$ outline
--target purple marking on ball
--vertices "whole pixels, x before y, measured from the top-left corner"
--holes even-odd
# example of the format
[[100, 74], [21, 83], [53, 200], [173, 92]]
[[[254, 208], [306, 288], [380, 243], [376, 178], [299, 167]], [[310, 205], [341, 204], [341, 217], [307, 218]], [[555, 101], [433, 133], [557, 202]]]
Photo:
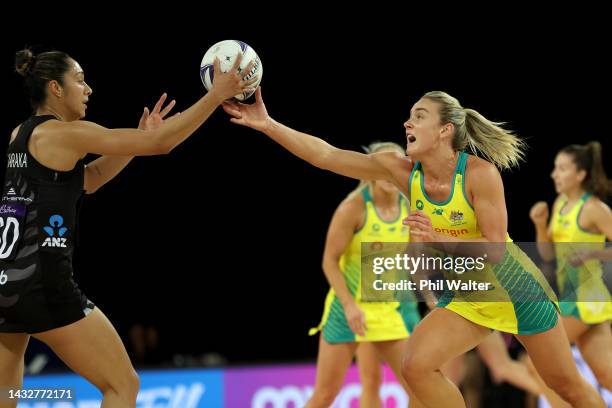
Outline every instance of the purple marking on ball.
[[235, 40], [240, 46], [243, 53], [245, 53], [248, 47], [249, 46], [245, 43], [241, 41]]
[[211, 63], [206, 65], [202, 66], [200, 71], [201, 79], [205, 85], [205, 79], [207, 71], [210, 78], [211, 83], [213, 82], [214, 78], [214, 67]]

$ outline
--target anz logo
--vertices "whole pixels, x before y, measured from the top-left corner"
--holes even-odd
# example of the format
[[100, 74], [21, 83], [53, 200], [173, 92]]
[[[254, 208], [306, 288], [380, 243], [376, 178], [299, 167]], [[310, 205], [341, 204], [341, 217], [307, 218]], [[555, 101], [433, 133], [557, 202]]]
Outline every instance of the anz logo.
[[57, 214], [51, 216], [49, 220], [49, 225], [42, 228], [48, 236], [44, 241], [42, 245], [44, 247], [57, 247], [66, 248], [66, 244], [67, 238], [64, 237], [68, 229], [62, 225], [64, 221], [62, 216]]

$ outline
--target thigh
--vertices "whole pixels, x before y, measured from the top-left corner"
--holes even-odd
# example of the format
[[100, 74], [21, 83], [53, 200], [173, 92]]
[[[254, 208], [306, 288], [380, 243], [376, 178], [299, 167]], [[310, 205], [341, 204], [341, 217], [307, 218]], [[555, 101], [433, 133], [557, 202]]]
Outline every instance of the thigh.
[[402, 360], [407, 346], [408, 339], [404, 339], [402, 340], [384, 341], [373, 343], [376, 348], [377, 352], [391, 368], [399, 382], [407, 389], [405, 381], [401, 373]]
[[562, 320], [564, 327], [566, 333], [570, 343], [574, 343], [585, 333], [589, 330], [590, 326], [578, 319], [574, 317], [570, 316], [563, 316], [561, 320]]
[[609, 377], [612, 369], [612, 331], [610, 326], [610, 322], [604, 322], [590, 327], [589, 330], [578, 339], [577, 344], [582, 356], [593, 372], [598, 379]]
[[[4, 367], [4, 364], [10, 361], [22, 360], [29, 340], [29, 335], [25, 333], [0, 333], [0, 367]], [[2, 374], [2, 370], [0, 368], [0, 375]]]
[[531, 335], [514, 335], [524, 346], [528, 353], [531, 360], [537, 371], [545, 382], [549, 384], [556, 382], [556, 380], [564, 378], [573, 378], [579, 376], [571, 351], [569, 342], [561, 320], [560, 318], [555, 327], [545, 332]]
[[366, 378], [373, 377], [377, 379], [381, 378], [381, 364], [382, 360], [380, 355], [374, 344], [369, 342], [363, 342], [358, 345], [356, 353], [357, 361], [360, 377], [362, 381]]
[[[472, 349], [491, 333], [491, 330], [470, 321], [452, 311], [442, 308], [437, 308], [426, 316], [419, 324], [408, 339], [407, 352], [408, 356], [417, 357], [420, 363], [435, 370], [439, 369], [450, 360]], [[414, 357], [408, 359], [414, 362]]]
[[46, 343], [72, 370], [81, 375], [101, 390], [111, 387], [116, 388], [116, 384], [124, 380], [127, 373], [131, 374], [134, 370], [124, 346], [115, 329], [100, 309], [96, 307], [91, 313], [82, 319], [69, 325], [44, 332], [32, 334], [32, 336]]
[[343, 384], [346, 373], [351, 363], [356, 351], [357, 343], [345, 343], [331, 344], [324, 340], [323, 334], [321, 334], [317, 359], [317, 368], [315, 390], [319, 389], [334, 390], [334, 392], [338, 392]]

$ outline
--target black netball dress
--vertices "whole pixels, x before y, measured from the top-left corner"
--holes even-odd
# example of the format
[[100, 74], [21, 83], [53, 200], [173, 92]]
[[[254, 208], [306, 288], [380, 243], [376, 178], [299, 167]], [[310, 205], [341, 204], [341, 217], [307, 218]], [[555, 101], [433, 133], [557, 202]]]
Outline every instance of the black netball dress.
[[7, 154], [7, 168], [0, 207], [0, 332], [18, 332], [35, 333], [61, 327], [77, 321], [92, 311], [94, 306], [79, 289], [73, 279], [73, 256], [78, 203], [83, 194], [84, 174], [84, 163], [80, 160], [71, 171], [54, 171], [37, 162], [27, 149], [28, 141], [35, 127], [55, 117], [49, 116], [32, 116], [22, 124], [15, 139], [9, 144]]

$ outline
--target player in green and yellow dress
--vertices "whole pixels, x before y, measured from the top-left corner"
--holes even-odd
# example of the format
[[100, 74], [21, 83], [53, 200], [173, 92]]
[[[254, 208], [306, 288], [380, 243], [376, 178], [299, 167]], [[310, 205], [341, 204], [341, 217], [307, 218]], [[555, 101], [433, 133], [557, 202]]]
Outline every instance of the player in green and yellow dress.
[[[364, 154], [337, 148], [316, 137], [294, 130], [272, 119], [268, 114], [258, 88], [254, 104], [226, 102], [223, 108], [233, 117], [232, 122], [259, 130], [297, 156], [320, 168], [357, 179], [388, 180], [410, 199], [412, 212], [406, 221], [410, 228], [410, 239], [433, 242], [448, 246], [463, 242], [484, 244], [508, 242], [507, 215], [502, 180], [498, 168], [511, 168], [522, 156], [523, 143], [517, 137], [473, 110], [462, 107], [456, 99], [443, 92], [427, 92], [411, 109], [409, 118], [404, 124], [408, 144], [405, 156], [395, 152]], [[574, 363], [565, 331], [559, 320], [554, 295], [540, 271], [514, 244], [508, 243], [489, 258], [488, 277], [494, 280], [496, 294], [504, 297], [498, 302], [481, 302], [467, 297], [460, 302], [452, 295], [447, 296], [442, 304], [419, 323], [409, 338], [403, 361], [402, 373], [414, 397], [410, 405], [419, 403], [428, 407], [466, 407], [460, 392], [440, 371], [442, 365], [479, 344], [495, 329], [513, 333], [523, 343], [540, 375], [549, 386], [575, 407], [604, 408], [605, 404], [594, 389], [580, 375]], [[440, 209], [432, 213], [419, 210], [418, 196], [409, 196], [413, 190], [419, 191], [423, 207]], [[526, 291], [532, 296], [528, 301], [515, 296]], [[462, 199], [466, 201], [459, 208], [447, 207]], [[468, 148], [485, 158], [480, 158], [463, 152]], [[417, 171], [420, 184], [417, 189], [415, 179]]]

